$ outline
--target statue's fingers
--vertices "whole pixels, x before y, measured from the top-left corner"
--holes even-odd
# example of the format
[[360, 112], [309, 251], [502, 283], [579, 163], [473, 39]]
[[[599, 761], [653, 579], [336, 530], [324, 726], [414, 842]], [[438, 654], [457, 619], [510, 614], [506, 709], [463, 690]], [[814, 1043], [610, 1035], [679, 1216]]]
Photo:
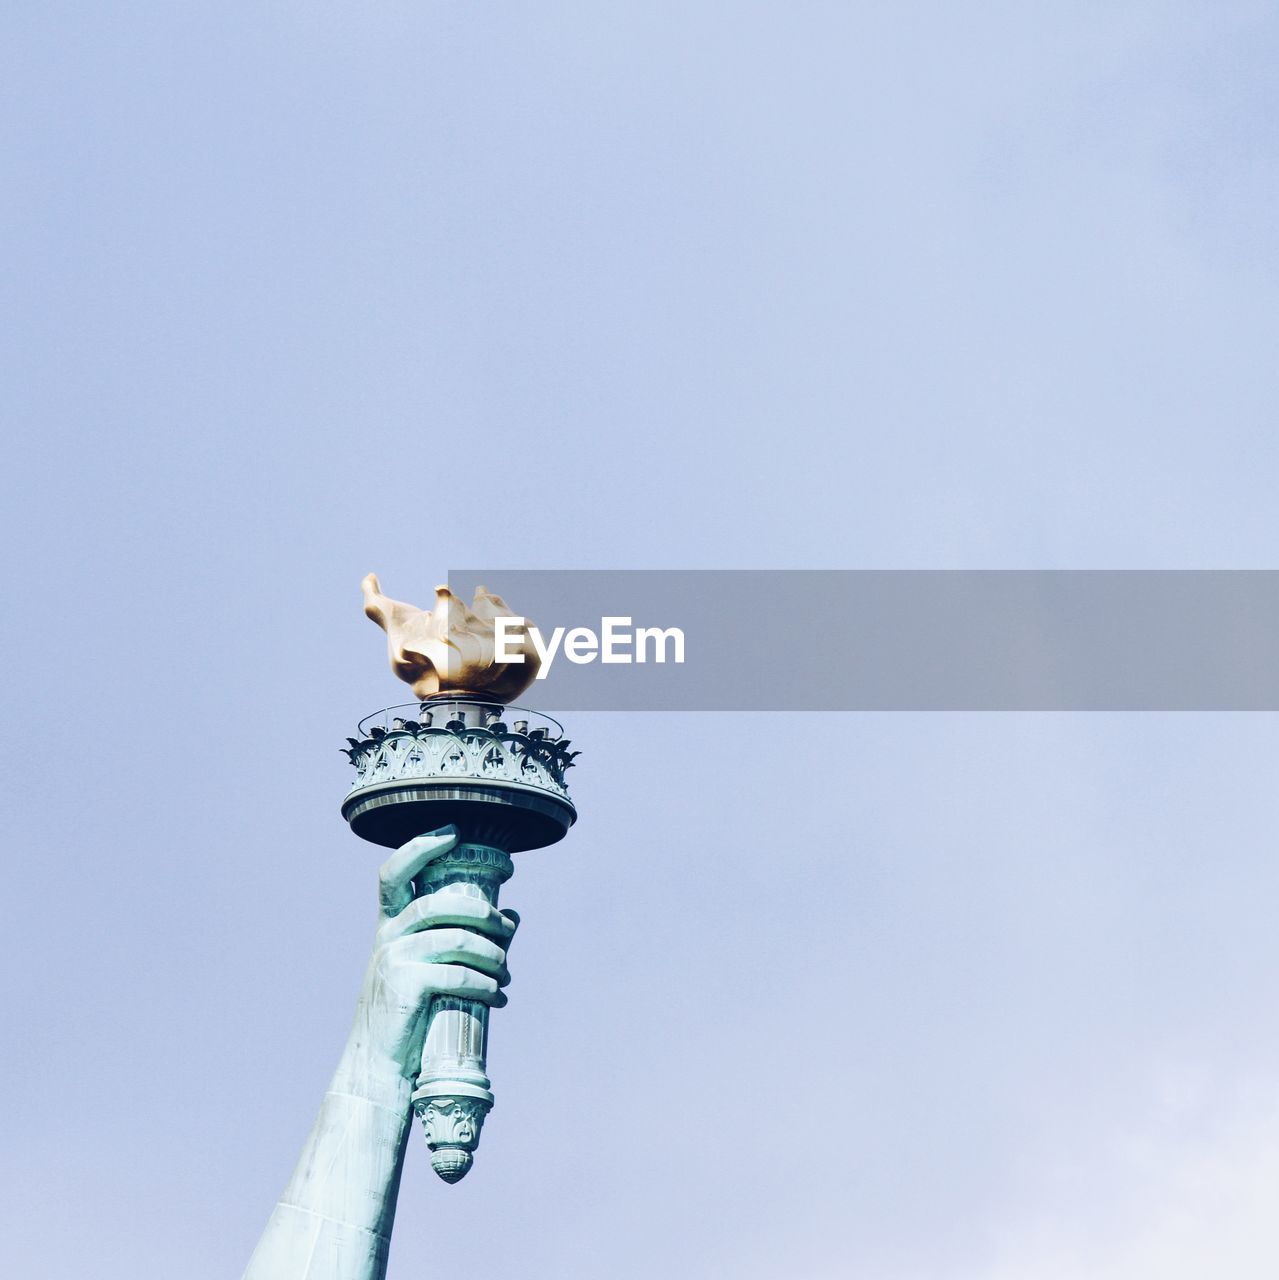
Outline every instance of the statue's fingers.
[[493, 978], [457, 964], [424, 964], [417, 974], [424, 986], [435, 994], [473, 1000], [495, 1007], [503, 1007], [507, 1002], [507, 997], [499, 988], [498, 982]]
[[380, 870], [380, 899], [383, 912], [388, 916], [398, 915], [413, 899], [412, 880], [429, 862], [447, 852], [456, 845], [458, 836], [456, 827], [451, 824], [415, 838], [399, 848], [384, 862]]
[[445, 927], [408, 935], [389, 944], [389, 951], [396, 963], [442, 964], [463, 966], [494, 979], [500, 978], [505, 970], [505, 951], [501, 946], [468, 929]]
[[505, 943], [513, 935], [519, 918], [511, 919], [514, 913], [501, 913], [483, 898], [464, 893], [456, 889], [446, 888], [415, 899], [397, 914], [386, 920], [379, 929], [378, 942], [386, 942], [421, 930], [453, 925], [468, 928]]

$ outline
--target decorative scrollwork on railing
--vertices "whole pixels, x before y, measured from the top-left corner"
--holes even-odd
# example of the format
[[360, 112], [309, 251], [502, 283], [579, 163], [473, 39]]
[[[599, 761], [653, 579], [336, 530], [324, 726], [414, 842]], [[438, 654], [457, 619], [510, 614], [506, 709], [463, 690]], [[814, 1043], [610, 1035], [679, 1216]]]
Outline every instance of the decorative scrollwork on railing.
[[579, 753], [569, 750], [568, 739], [550, 737], [544, 728], [528, 729], [526, 720], [517, 721], [514, 730], [498, 719], [490, 719], [488, 724], [467, 723], [466, 708], [452, 703], [448, 709], [456, 714], [442, 725], [396, 717], [389, 728], [371, 724], [364, 739], [349, 738], [345, 752], [358, 773], [353, 789], [389, 782], [427, 778], [470, 778], [522, 783], [566, 797], [565, 775]]

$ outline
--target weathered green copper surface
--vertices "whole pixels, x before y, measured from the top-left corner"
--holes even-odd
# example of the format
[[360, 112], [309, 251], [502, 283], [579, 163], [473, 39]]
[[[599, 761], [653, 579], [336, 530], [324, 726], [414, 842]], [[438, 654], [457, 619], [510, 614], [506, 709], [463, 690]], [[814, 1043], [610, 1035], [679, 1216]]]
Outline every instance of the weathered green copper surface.
[[[494, 1102], [486, 1069], [489, 1008], [481, 1001], [437, 995], [430, 1003], [419, 1077], [411, 1099], [432, 1154], [432, 1168], [447, 1182], [456, 1182], [469, 1171], [484, 1121]], [[418, 892], [430, 894], [448, 890], [467, 894], [496, 907], [501, 884], [514, 872], [511, 860], [502, 849], [476, 844], [461, 844], [435, 858], [418, 879]]]
[[576, 755], [556, 722], [536, 713], [474, 699], [442, 695], [422, 703], [389, 708], [361, 722], [361, 737], [348, 739], [347, 753], [356, 770], [356, 782], [343, 804], [343, 814], [357, 835], [392, 848], [422, 831], [455, 822], [470, 839], [512, 852], [545, 846], [561, 839], [576, 817], [564, 778]]
[[[391, 708], [361, 722], [362, 738], [349, 740], [348, 755], [357, 771], [356, 783], [341, 811], [357, 834], [378, 844], [413, 834], [433, 818], [446, 817], [459, 835], [459, 844], [432, 859], [416, 879], [416, 892], [429, 895], [448, 890], [472, 896], [496, 908], [500, 887], [514, 870], [508, 854], [558, 841], [576, 816], [563, 779], [575, 756], [556, 721], [480, 699], [441, 694], [409, 707]], [[469, 1171], [485, 1119], [494, 1101], [486, 1071], [488, 1010], [482, 1001], [440, 997], [430, 1002], [420, 1071], [412, 1101], [424, 1129], [436, 1173], [455, 1183]]]
[[[487, 1010], [505, 1003], [506, 949], [519, 920], [452, 879], [434, 888], [426, 869], [461, 847], [456, 831], [442, 831], [419, 836], [391, 854], [381, 868], [378, 928], [348, 1041], [300, 1160], [245, 1271], [245, 1280], [380, 1280], [384, 1276], [396, 1198], [411, 1120], [413, 1085], [420, 1073], [428, 1013], [434, 1000], [455, 1001]], [[445, 1150], [466, 1150], [465, 1127], [455, 1122]]]

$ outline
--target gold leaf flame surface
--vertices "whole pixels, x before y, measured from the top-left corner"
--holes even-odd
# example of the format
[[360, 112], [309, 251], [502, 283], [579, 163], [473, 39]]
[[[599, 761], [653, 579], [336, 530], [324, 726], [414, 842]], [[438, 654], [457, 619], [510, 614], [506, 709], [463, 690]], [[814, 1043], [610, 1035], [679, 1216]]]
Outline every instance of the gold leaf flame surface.
[[469, 607], [445, 585], [435, 587], [435, 606], [428, 611], [383, 595], [377, 575], [371, 573], [362, 580], [365, 613], [387, 633], [391, 670], [410, 685], [419, 699], [444, 693], [470, 694], [501, 703], [511, 702], [527, 689], [535, 678], [541, 662], [525, 628], [522, 640], [508, 640], [508, 652], [523, 653], [524, 663], [496, 663], [494, 618], [514, 615], [501, 598], [478, 586]]

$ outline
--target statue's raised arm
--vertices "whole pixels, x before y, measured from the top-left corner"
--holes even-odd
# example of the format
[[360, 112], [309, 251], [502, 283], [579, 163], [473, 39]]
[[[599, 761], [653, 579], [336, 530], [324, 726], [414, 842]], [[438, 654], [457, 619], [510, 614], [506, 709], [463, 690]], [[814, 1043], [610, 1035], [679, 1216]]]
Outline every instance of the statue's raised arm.
[[351, 1032], [297, 1166], [248, 1265], [243, 1280], [383, 1280], [402, 1167], [412, 1119], [411, 1096], [421, 1062], [424, 1017], [434, 996], [451, 996], [498, 1006], [505, 1003], [506, 950], [519, 919], [457, 889], [414, 898], [413, 881], [433, 862], [458, 844], [457, 833], [446, 828], [414, 839], [393, 853], [381, 867], [378, 925]]

